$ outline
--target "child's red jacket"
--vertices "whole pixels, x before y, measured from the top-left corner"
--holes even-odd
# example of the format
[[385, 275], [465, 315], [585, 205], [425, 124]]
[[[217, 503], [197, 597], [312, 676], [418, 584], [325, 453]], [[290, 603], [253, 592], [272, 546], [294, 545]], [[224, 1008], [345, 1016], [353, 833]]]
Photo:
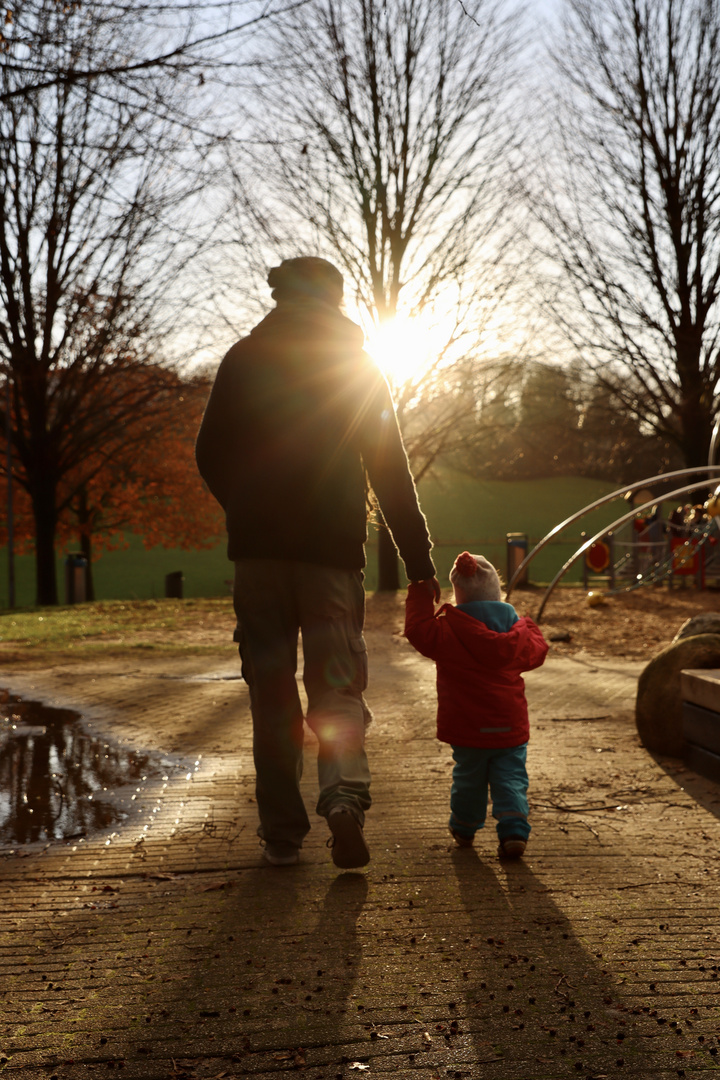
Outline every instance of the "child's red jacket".
[[503, 748], [521, 745], [529, 740], [528, 710], [521, 673], [541, 666], [549, 649], [540, 630], [530, 618], [520, 618], [507, 632], [493, 632], [481, 621], [449, 604], [444, 605], [435, 613], [432, 597], [424, 584], [410, 584], [406, 604], [405, 636], [418, 651], [437, 662], [437, 738], [458, 747]]

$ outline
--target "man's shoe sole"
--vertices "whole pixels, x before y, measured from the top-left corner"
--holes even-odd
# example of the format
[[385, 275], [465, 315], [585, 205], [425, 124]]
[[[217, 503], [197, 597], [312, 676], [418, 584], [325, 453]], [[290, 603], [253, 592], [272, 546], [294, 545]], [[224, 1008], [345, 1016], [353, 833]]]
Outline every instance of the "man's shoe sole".
[[332, 856], [333, 862], [339, 869], [355, 869], [360, 868], [368, 864], [370, 860], [370, 852], [364, 837], [362, 827], [351, 812], [340, 812], [329, 815], [328, 822], [333, 837]]
[[282, 855], [271, 854], [265, 847], [261, 853], [266, 862], [274, 866], [287, 866], [299, 864], [299, 852]]

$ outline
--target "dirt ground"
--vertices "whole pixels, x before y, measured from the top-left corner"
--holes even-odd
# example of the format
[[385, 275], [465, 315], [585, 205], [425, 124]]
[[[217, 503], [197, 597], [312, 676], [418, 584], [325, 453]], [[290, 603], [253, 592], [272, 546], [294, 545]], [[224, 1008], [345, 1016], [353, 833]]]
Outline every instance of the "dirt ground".
[[[720, 611], [720, 590], [670, 589], [662, 586], [641, 588], [632, 592], [609, 597], [598, 607], [589, 606], [586, 592], [580, 588], [560, 588], [555, 590], [545, 607], [540, 625], [556, 656], [570, 656], [581, 651], [597, 657], [648, 660], [670, 643], [680, 627], [687, 619], [702, 612]], [[171, 632], [174, 646], [205, 649], [229, 645], [234, 655], [231, 639], [235, 621], [231, 600], [204, 602], [195, 609], [191, 601], [176, 613], [176, 624]], [[366, 628], [368, 632], [387, 633], [396, 638], [403, 634], [405, 590], [395, 593], [376, 593], [367, 595]], [[151, 648], [168, 640], [163, 624], [145, 625], [139, 611], [136, 626], [121, 638], [103, 637], [105, 646]], [[543, 588], [531, 586], [514, 591], [510, 599], [520, 614], [536, 617], [545, 593]], [[452, 590], [445, 589], [441, 602], [452, 602]], [[373, 651], [373, 666], [383, 659]], [[566, 640], [552, 640], [555, 635], [570, 638]]]
[[[564, 656], [583, 651], [593, 656], [634, 660], [648, 660], [670, 643], [680, 627], [687, 619], [702, 612], [720, 611], [720, 592], [648, 587], [608, 598], [600, 607], [590, 607], [583, 589], [558, 589], [553, 593], [544, 610], [541, 627], [555, 655]], [[387, 630], [393, 634], [402, 634], [404, 594], [375, 594], [367, 600], [367, 629], [372, 630]], [[544, 590], [532, 587], [514, 591], [510, 599], [520, 614], [535, 617], [544, 595]], [[552, 641], [553, 635], [569, 634], [569, 641]], [[450, 591], [443, 594], [443, 601], [450, 601]]]
[[[210, 601], [160, 601], [153, 612], [128, 604], [128, 629], [121, 635], [102, 636], [102, 646], [55, 651], [13, 643], [0, 643], [0, 662], [6, 675], [0, 686], [31, 700], [83, 710], [111, 733], [120, 721], [122, 738], [142, 747], [158, 747], [183, 753], [235, 751], [239, 724], [249, 729], [249, 701], [232, 635], [235, 621], [230, 598]], [[680, 627], [690, 616], [720, 608], [720, 592], [656, 588], [610, 598], [599, 607], [590, 607], [581, 588], [556, 590], [546, 607], [540, 626], [550, 644], [550, 657], [581, 661], [622, 659], [640, 667], [671, 642]], [[373, 709], [394, 713], [405, 703], [397, 697], [397, 661], [406, 666], [419, 659], [403, 637], [404, 593], [368, 595], [366, 625], [371, 674], [369, 696]], [[520, 614], [536, 615], [544, 593], [540, 588], [517, 590], [511, 598]], [[179, 705], [177, 694], [188, 694], [191, 685], [197, 698]], [[432, 675], [425, 691], [434, 700]], [[208, 709], [214, 720], [206, 730]], [[448, 589], [442, 599], [451, 600]]]

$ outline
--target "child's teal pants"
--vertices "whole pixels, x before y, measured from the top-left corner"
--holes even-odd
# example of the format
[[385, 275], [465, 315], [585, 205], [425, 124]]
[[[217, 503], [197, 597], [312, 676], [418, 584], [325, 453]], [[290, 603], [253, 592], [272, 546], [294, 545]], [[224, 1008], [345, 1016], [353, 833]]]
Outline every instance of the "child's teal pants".
[[513, 836], [527, 839], [531, 830], [528, 821], [528, 803], [527, 799], [528, 779], [526, 768], [527, 743], [511, 748], [490, 749], [452, 746], [455, 764], [452, 779], [450, 829], [469, 839], [484, 825], [487, 813], [488, 787], [492, 801], [492, 813], [497, 822], [497, 833], [500, 840]]

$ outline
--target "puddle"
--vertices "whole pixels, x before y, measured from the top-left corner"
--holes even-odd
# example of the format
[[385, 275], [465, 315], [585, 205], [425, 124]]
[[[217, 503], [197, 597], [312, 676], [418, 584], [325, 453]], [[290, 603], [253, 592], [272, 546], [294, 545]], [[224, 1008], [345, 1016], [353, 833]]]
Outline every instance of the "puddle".
[[160, 766], [151, 756], [124, 749], [88, 733], [82, 726], [79, 714], [70, 710], [51, 708], [36, 702], [22, 700], [0, 689], [0, 843], [27, 843], [66, 840], [82, 837], [126, 819], [128, 815], [113, 802], [116, 788], [138, 783], [160, 774]]

